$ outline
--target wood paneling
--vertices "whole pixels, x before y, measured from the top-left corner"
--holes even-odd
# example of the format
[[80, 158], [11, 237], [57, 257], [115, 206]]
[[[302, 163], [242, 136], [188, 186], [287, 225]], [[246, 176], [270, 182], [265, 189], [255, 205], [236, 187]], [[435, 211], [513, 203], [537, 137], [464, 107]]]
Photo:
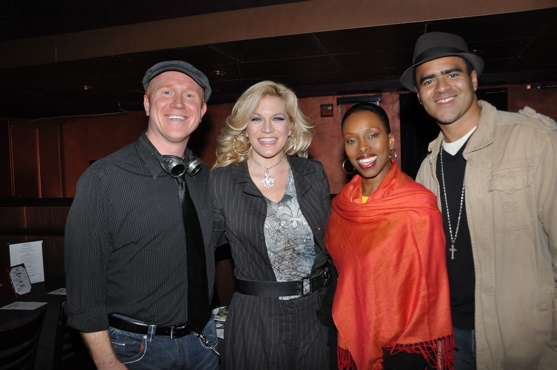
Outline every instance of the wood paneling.
[[119, 149], [135, 141], [146, 128], [146, 119], [145, 112], [140, 111], [126, 114], [65, 118], [61, 124], [62, 149], [62, 169], [63, 175], [64, 197], [73, 198], [75, 194], [75, 185], [82, 173], [87, 169], [91, 162], [106, 156]]
[[524, 108], [525, 106], [529, 106], [541, 114], [546, 115], [554, 119], [557, 119], [557, 84], [548, 84], [544, 85], [540, 85], [539, 89], [535, 87], [528, 89], [526, 85], [508, 85], [508, 105], [509, 111], [517, 111]]
[[9, 244], [43, 240], [43, 254], [45, 277], [64, 276], [64, 234], [65, 224], [71, 201], [67, 199], [51, 200], [27, 200], [11, 201], [6, 204], [0, 204], [0, 272], [10, 265], [9, 252]]
[[29, 127], [11, 126], [12, 143], [14, 184], [14, 195], [19, 197], [40, 198], [38, 168], [39, 168], [38, 155], [38, 143], [37, 145], [38, 132], [38, 128]]
[[59, 198], [63, 197], [62, 177], [61, 168], [61, 154], [60, 131], [59, 129], [44, 128], [46, 129], [39, 129], [38, 145], [39, 149], [39, 190], [41, 198]]
[[26, 198], [59, 198], [63, 197], [60, 149], [60, 131], [58, 125], [39, 122], [32, 122], [21, 120], [4, 120], [0, 127], [0, 138], [2, 145], [0, 151], [2, 158], [0, 162], [0, 168], [7, 167], [6, 173], [10, 174], [4, 178], [0, 186], [0, 198], [8, 196]]
[[10, 152], [9, 129], [9, 123], [8, 119], [0, 119], [0, 172], [3, 176], [0, 176], [0, 196], [9, 196], [13, 195], [12, 190], [12, 182], [11, 159]]

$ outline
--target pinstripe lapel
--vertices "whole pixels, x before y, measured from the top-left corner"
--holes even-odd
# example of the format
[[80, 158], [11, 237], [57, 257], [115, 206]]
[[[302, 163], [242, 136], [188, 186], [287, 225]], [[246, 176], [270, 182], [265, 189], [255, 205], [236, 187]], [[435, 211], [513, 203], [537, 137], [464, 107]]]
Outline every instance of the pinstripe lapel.
[[310, 166], [311, 162], [305, 159], [298, 157], [293, 157], [287, 156], [290, 165], [292, 169], [298, 198], [299, 202], [303, 199], [303, 195], [307, 193], [310, 189], [312, 187], [312, 183], [309, 176], [310, 176], [314, 173], [314, 169]]
[[300, 206], [302, 212], [314, 234], [317, 246], [320, 250], [325, 251], [324, 244], [322, 237], [322, 233], [317, 232], [318, 229], [324, 229], [323, 218], [323, 206], [318, 198], [316, 200], [316, 195], [309, 192], [315, 186], [314, 183], [317, 179], [315, 175], [315, 164], [309, 160], [297, 157], [293, 157], [288, 159], [293, 172], [298, 199]]
[[262, 197], [261, 193], [257, 187], [251, 179], [247, 165], [247, 160], [237, 165], [229, 165], [232, 166], [231, 181], [234, 184], [240, 184], [244, 183], [243, 191], [248, 194], [260, 197]]

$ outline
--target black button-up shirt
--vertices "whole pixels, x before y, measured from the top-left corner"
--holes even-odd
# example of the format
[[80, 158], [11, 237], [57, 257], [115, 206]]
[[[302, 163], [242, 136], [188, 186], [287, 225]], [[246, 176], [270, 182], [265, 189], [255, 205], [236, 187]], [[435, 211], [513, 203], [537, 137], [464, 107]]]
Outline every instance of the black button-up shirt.
[[[67, 219], [65, 241], [65, 261], [68, 301], [66, 307], [69, 324], [81, 331], [100, 331], [108, 328], [108, 314], [117, 313], [151, 324], [170, 325], [186, 322], [187, 293], [186, 254], [185, 236], [182, 213], [177, 190], [177, 181], [162, 169], [154, 148], [143, 133], [139, 140], [106, 157], [95, 162], [84, 172], [77, 183], [76, 194]], [[203, 168], [196, 176], [185, 175], [187, 184], [197, 209], [207, 246], [211, 228], [211, 209], [206, 197], [207, 191], [208, 168], [205, 164]], [[213, 285], [214, 261], [212, 252], [206, 251], [208, 263], [209, 287]], [[191, 155], [188, 149], [186, 157]]]

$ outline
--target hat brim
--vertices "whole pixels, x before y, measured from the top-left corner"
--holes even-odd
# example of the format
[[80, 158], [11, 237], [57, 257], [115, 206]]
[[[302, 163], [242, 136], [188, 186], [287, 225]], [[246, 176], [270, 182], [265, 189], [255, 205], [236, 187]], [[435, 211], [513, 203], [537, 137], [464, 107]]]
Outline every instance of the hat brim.
[[431, 57], [421, 60], [415, 63], [404, 72], [401, 77], [400, 81], [404, 87], [411, 91], [416, 92], [416, 88], [414, 78], [414, 72], [416, 67], [422, 64], [432, 60], [450, 56], [458, 56], [466, 60], [472, 65], [478, 76], [483, 72], [484, 62], [482, 58], [475, 54], [469, 53], [447, 53], [447, 54], [431, 56]]

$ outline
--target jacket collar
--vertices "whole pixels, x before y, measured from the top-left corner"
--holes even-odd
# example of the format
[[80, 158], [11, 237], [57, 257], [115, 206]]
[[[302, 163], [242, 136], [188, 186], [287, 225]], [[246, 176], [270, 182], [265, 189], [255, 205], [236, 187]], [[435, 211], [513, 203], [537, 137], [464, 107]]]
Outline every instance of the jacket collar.
[[463, 153], [464, 159], [471, 153], [484, 148], [492, 144], [495, 136], [495, 125], [497, 109], [494, 106], [485, 101], [479, 100], [478, 103], [481, 109], [481, 115], [476, 130], [472, 135]]
[[[472, 134], [467, 143], [463, 153], [464, 158], [467, 159], [469, 154], [478, 150], [485, 148], [493, 143], [495, 132], [494, 127], [495, 118], [497, 111], [495, 107], [486, 101], [479, 100], [478, 103], [481, 108], [481, 114], [476, 131]], [[430, 162], [435, 164], [444, 136], [441, 131], [437, 138], [429, 144], [428, 151], [433, 154], [430, 157]]]

